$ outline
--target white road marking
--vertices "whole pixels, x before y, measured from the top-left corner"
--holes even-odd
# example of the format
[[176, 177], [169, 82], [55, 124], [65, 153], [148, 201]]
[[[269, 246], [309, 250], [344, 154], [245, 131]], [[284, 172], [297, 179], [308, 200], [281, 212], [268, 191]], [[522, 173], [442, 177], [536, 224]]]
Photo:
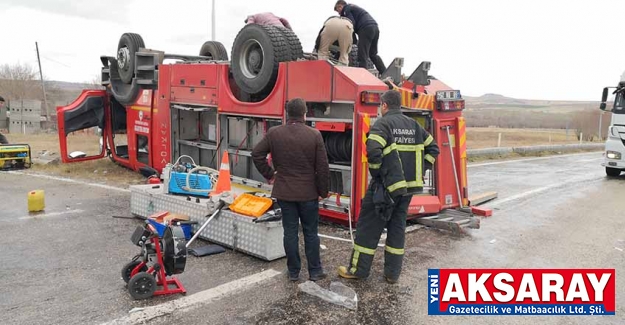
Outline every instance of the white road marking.
[[118, 187], [101, 184], [87, 182], [66, 178], [47, 175], [32, 173], [27, 173], [16, 171], [7, 171], [7, 173], [12, 174], [22, 175], [29, 176], [46, 179], [60, 181], [77, 184], [111, 190], [129, 193], [131, 190]]
[[74, 209], [76, 210], [72, 210], [48, 213], [36, 214], [28, 216], [19, 217], [18, 219], [22, 220], [33, 219], [43, 219], [53, 217], [61, 216], [66, 214], [70, 214], [81, 213], [85, 211], [78, 209]]
[[564, 185], [583, 182], [586, 181], [591, 181], [603, 178], [603, 176], [595, 176], [593, 177], [589, 177], [573, 179], [568, 181], [557, 183], [550, 185], [534, 189], [514, 195], [510, 196], [506, 198], [494, 201], [492, 204], [486, 204], [490, 207], [494, 207], [508, 202], [517, 200], [536, 194], [544, 192], [548, 190], [564, 186]]
[[340, 241], [352, 243], [350, 239], [346, 239], [332, 236], [322, 234], [318, 234], [319, 237], [329, 239]]
[[578, 162], [585, 162], [600, 161], [604, 159], [602, 158], [594, 158], [590, 159], [586, 159], [578, 160]]
[[273, 269], [269, 269], [222, 285], [174, 300], [157, 305], [147, 307], [142, 310], [134, 312], [127, 316], [113, 320], [103, 324], [135, 324], [144, 323], [158, 317], [170, 314], [176, 311], [187, 311], [218, 300], [271, 279], [282, 273]]
[[591, 153], [580, 153], [576, 154], [558, 155], [542, 157], [531, 158], [511, 160], [507, 160], [492, 162], [484, 163], [470, 164], [467, 166], [468, 168], [477, 167], [489, 166], [494, 165], [507, 164], [523, 162], [526, 162], [542, 160], [554, 159], [570, 157], [590, 155], [591, 154], [598, 154], [596, 151]]
[[[347, 242], [351, 244], [351, 239], [347, 239], [336, 237], [330, 236], [328, 235], [318, 234], [319, 237], [329, 239], [345, 242]], [[385, 247], [385, 244], [379, 242], [378, 247]], [[381, 240], [384, 240], [386, 236], [383, 233]]]

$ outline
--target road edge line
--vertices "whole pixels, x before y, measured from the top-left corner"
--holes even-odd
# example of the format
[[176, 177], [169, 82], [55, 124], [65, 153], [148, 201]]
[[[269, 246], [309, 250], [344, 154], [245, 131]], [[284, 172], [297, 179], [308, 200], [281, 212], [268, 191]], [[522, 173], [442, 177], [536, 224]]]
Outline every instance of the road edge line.
[[160, 304], [148, 307], [140, 311], [131, 314], [102, 324], [103, 325], [126, 324], [135, 324], [144, 323], [156, 318], [166, 315], [171, 314], [176, 311], [187, 311], [197, 307], [201, 304], [207, 304], [221, 299], [228, 295], [236, 293], [243, 290], [247, 287], [261, 283], [270, 279], [282, 273], [273, 269], [269, 269], [264, 271], [242, 278], [187, 296]]
[[61, 177], [49, 175], [40, 174], [36, 173], [27, 173], [16, 171], [7, 171], [6, 173], [10, 174], [19, 175], [30, 176], [34, 177], [60, 181], [77, 184], [88, 186], [96, 187], [104, 189], [123, 192], [130, 193], [130, 190], [114, 186], [102, 184], [85, 182], [85, 181], [76, 180], [68, 178]]
[[511, 163], [527, 162], [531, 161], [544, 160], [560, 158], [564, 158], [571, 157], [588, 155], [593, 154], [597, 154], [597, 152], [591, 152], [589, 153], [580, 153], [561, 155], [557, 155], [541, 157], [529, 158], [523, 159], [507, 160], [503, 160], [491, 162], [483, 163], [478, 163], [468, 164], [466, 168], [478, 167], [482, 167], [487, 166], [504, 164]]

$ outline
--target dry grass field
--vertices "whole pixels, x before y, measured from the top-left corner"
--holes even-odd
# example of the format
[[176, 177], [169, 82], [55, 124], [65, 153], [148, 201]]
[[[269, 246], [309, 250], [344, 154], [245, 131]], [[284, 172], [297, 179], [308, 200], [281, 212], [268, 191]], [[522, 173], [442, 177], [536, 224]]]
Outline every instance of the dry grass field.
[[499, 134], [501, 133], [501, 147], [510, 147], [529, 146], [555, 144], [553, 145], [579, 143], [573, 130], [569, 130], [568, 137], [565, 130], [557, 129], [553, 130], [547, 129], [516, 129], [494, 128], [467, 128], [467, 149], [475, 149], [497, 147]]
[[[79, 162], [66, 164], [62, 163], [53, 165], [34, 165], [31, 171], [64, 177], [87, 180], [111, 185], [122, 186], [144, 183], [145, 179], [140, 174], [116, 164], [109, 159], [105, 158], [92, 161]], [[38, 157], [40, 152], [44, 150], [55, 153], [51, 158], [56, 157], [60, 157], [60, 148], [58, 138], [58, 134], [38, 134], [34, 135], [12, 134], [5, 134], [11, 143], [22, 143], [31, 145], [32, 158]], [[92, 134], [80, 133], [71, 135], [68, 139], [68, 149], [70, 152], [75, 151], [81, 151], [91, 155], [97, 155], [99, 151], [99, 136]]]
[[[501, 147], [578, 143], [572, 129], [567, 137], [565, 130], [527, 129], [481, 128], [467, 128], [467, 149], [474, 149], [496, 147], [499, 134], [502, 133]], [[44, 166], [36, 165], [32, 168], [32, 172], [41, 172], [54, 175], [81, 179], [123, 186], [141, 183], [145, 181], [141, 175], [118, 165], [106, 158], [98, 160], [68, 164], [48, 165]], [[59, 157], [60, 149], [57, 133], [32, 135], [12, 134], [6, 135], [11, 143], [25, 143], [31, 145], [32, 157], [38, 157], [40, 152], [44, 150], [55, 153], [55, 157]], [[70, 135], [68, 139], [68, 151], [81, 151], [91, 155], [97, 155], [99, 151], [99, 137], [91, 133], [80, 133]], [[116, 140], [125, 141], [122, 137], [118, 136]]]

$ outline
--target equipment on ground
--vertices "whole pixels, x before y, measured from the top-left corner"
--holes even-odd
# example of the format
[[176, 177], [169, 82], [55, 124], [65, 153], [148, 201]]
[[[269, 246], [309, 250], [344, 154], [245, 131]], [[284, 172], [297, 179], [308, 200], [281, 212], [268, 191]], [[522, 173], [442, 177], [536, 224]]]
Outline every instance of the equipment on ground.
[[[100, 158], [106, 155], [120, 164], [135, 170], [146, 165], [160, 172], [168, 169], [167, 165], [183, 156], [190, 156], [199, 165], [214, 170], [228, 158], [229, 176], [233, 184], [270, 192], [271, 186], [255, 168], [251, 156], [252, 149], [271, 127], [284, 124], [286, 120], [284, 107], [289, 100], [302, 97], [308, 104], [307, 124], [322, 133], [330, 164], [330, 197], [319, 202], [320, 214], [323, 218], [340, 223], [357, 222], [363, 197], [370, 181], [366, 152], [366, 134], [377, 118], [381, 95], [392, 83], [402, 95], [401, 109], [405, 115], [416, 120], [433, 136], [441, 151], [429, 177], [424, 176], [424, 193], [413, 196], [409, 209], [409, 218], [431, 217], [450, 209], [466, 212], [452, 218], [442, 218], [433, 224], [454, 223], [449, 228], [467, 227], [479, 228], [479, 220], [471, 211], [468, 196], [466, 138], [466, 125], [462, 113], [465, 103], [460, 91], [452, 89], [429, 74], [430, 62], [423, 62], [406, 78], [402, 72], [403, 58], [395, 58], [382, 75], [362, 68], [338, 66], [332, 61], [313, 60], [314, 55], [303, 53], [300, 41], [293, 32], [285, 28], [249, 24], [242, 28], [234, 41], [230, 58], [220, 42], [206, 42], [202, 47], [201, 56], [171, 54], [146, 48], [142, 38], [136, 34], [124, 34], [120, 40], [116, 57], [102, 56], [102, 83], [108, 90], [84, 91], [74, 103], [57, 110], [63, 162]], [[103, 131], [105, 149], [98, 156], [72, 159], [67, 156], [66, 135], [78, 129], [98, 125], [105, 120]], [[115, 134], [126, 133], [128, 146], [116, 142]], [[163, 64], [164, 59], [177, 59], [177, 63]]]
[[[205, 171], [200, 169], [192, 158], [188, 156], [182, 156], [168, 169], [167, 184], [169, 193], [176, 194], [180, 194], [194, 196], [199, 196], [208, 197], [213, 187], [213, 182], [210, 175]], [[181, 162], [181, 158], [188, 158], [191, 162], [185, 163]]]
[[28, 211], [31, 212], [39, 212], [45, 209], [45, 191], [43, 190], [33, 190], [28, 193]]
[[24, 169], [31, 168], [32, 164], [31, 159], [31, 150], [29, 144], [2, 144], [0, 147], [0, 170], [11, 170]]
[[[186, 294], [186, 290], [175, 276], [168, 279], [169, 276], [183, 273], [186, 265], [187, 254], [185, 234], [181, 226], [167, 225], [161, 238], [155, 227], [146, 221], [146, 225], [137, 227], [131, 237], [131, 242], [141, 248], [141, 253], [136, 256], [127, 264], [123, 267], [121, 272], [123, 280], [127, 283], [127, 287], [130, 294], [136, 300], [146, 299], [154, 296], [176, 294]], [[163, 288], [157, 291], [158, 286]]]
[[[601, 165], [605, 167], [605, 170], [608, 177], [618, 177], [625, 168], [625, 71], [617, 87], [604, 87], [600, 107], [601, 111], [606, 111], [609, 89], [616, 89], [611, 93], [615, 96], [613, 106], [609, 111], [612, 115], [610, 124], [608, 131], [604, 155], [604, 160]], [[603, 138], [603, 132], [601, 129], [601, 124], [603, 116], [602, 112], [599, 123], [600, 133], [600, 138]]]

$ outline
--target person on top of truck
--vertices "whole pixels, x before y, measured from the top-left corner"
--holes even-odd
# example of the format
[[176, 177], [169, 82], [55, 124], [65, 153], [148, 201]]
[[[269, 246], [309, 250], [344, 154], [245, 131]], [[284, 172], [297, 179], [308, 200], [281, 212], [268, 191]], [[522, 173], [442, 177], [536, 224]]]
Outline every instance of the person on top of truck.
[[264, 13], [260, 13], [248, 16], [245, 20], [245, 24], [252, 24], [267, 25], [284, 27], [292, 31], [292, 28], [288, 21], [284, 18], [279, 17], [270, 12], [266, 12]]
[[[0, 133], [0, 144], [9, 144], [8, 140], [7, 139], [4, 135]], [[4, 108], [5, 104], [5, 100], [4, 98], [0, 96], [0, 111]]]
[[340, 0], [335, 3], [334, 11], [338, 12], [342, 17], [346, 17], [353, 22], [355, 32], [358, 36], [358, 63], [360, 67], [367, 68], [367, 58], [370, 58], [373, 63], [380, 74], [383, 74], [386, 69], [384, 63], [378, 53], [379, 28], [375, 19], [364, 9], [353, 4], [348, 4], [345, 0]]
[[318, 60], [328, 60], [330, 53], [329, 49], [332, 44], [337, 43], [340, 51], [339, 64], [347, 66], [349, 63], [349, 54], [351, 51], [352, 45], [357, 42], [354, 31], [353, 23], [347, 17], [333, 16], [326, 20], [322, 28], [319, 33], [315, 43], [315, 50], [318, 54]]

